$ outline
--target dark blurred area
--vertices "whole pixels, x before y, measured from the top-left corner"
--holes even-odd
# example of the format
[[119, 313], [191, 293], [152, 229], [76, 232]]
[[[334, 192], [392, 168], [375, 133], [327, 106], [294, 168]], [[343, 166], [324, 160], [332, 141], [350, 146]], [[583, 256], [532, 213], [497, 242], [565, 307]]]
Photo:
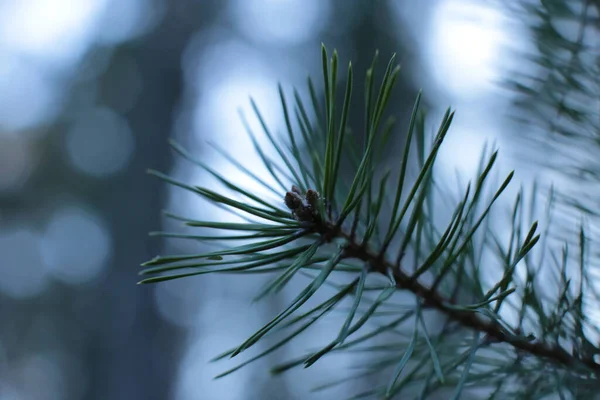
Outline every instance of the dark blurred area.
[[[376, 49], [380, 51], [380, 71], [394, 51], [403, 67], [397, 92], [389, 108], [406, 119], [418, 89], [423, 87], [432, 110], [467, 103], [468, 114], [483, 119], [482, 99], [488, 99], [496, 78], [501, 33], [499, 13], [473, 1], [215, 0], [9, 0], [0, 4], [0, 254], [2, 258], [0, 288], [0, 399], [282, 399], [337, 398], [369, 386], [369, 378], [317, 396], [309, 393], [311, 385], [344, 375], [353, 357], [275, 379], [269, 377], [267, 363], [289, 359], [314, 343], [310, 338], [219, 381], [211, 377], [235, 364], [208, 362], [212, 357], [241, 342], [287, 302], [286, 292], [262, 305], [249, 303], [258, 288], [252, 280], [220, 276], [171, 282], [155, 286], [137, 286], [139, 264], [159, 254], [197, 252], [199, 244], [148, 237], [150, 231], [179, 229], [161, 217], [162, 208], [206, 219], [227, 218], [227, 214], [208, 213], [197, 199], [174, 190], [144, 173], [150, 167], [198, 184], [211, 185], [209, 178], [174, 156], [166, 141], [172, 137], [203, 159], [218, 167], [216, 154], [206, 141], [224, 145], [234, 158], [251, 166], [250, 145], [237, 115], [237, 107], [248, 108], [248, 96], [253, 95], [269, 123], [279, 130], [283, 121], [278, 103], [277, 82], [306, 94], [305, 79], [310, 74], [320, 87], [320, 42], [338, 50], [343, 68], [351, 58], [358, 76], [354, 96], [358, 111], [362, 108], [362, 79]], [[467, 171], [478, 159], [477, 148], [486, 138], [477, 132], [478, 120], [465, 118], [465, 139], [455, 139], [446, 158]], [[361, 114], [351, 115], [352, 130], [360, 136]], [[311, 336], [330, 333], [329, 325]]]

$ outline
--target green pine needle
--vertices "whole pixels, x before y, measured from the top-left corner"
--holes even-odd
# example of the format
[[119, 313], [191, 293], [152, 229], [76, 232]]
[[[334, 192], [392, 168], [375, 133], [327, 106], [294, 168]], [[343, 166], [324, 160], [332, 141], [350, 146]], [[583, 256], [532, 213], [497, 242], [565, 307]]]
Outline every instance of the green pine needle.
[[[266, 123], [253, 99], [249, 103], [268, 141], [265, 147], [240, 114], [257, 156], [276, 185], [270, 185], [250, 166], [246, 166], [218, 146], [212, 146], [248, 179], [281, 199], [274, 202], [232, 181], [213, 166], [171, 141], [174, 151], [216, 178], [221, 188], [194, 187], [155, 170], [149, 173], [241, 218], [242, 222], [195, 220], [167, 212], [168, 217], [190, 229], [202, 229], [197, 233], [151, 232], [153, 236], [195, 241], [201, 249], [206, 243], [223, 245], [218, 249], [191, 254], [159, 256], [141, 265], [144, 284], [214, 273], [233, 274], [271, 274], [272, 278], [257, 292], [256, 301], [289, 287], [293, 279], [309, 276], [311, 280], [286, 307], [240, 345], [217, 356], [214, 361], [236, 356], [263, 340], [278, 339], [238, 365], [216, 376], [221, 378], [276, 351], [329, 315], [342, 314], [338, 335], [315, 352], [304, 354], [271, 369], [277, 374], [299, 366], [310, 367], [325, 356], [347, 352], [381, 354], [380, 360], [361, 366], [360, 373], [318, 386], [319, 391], [357, 378], [377, 374], [388, 377], [387, 384], [354, 395], [354, 399], [372, 396], [404, 398], [410, 392], [422, 399], [441, 388], [452, 388], [453, 399], [465, 395], [477, 379], [485, 379], [494, 397], [503, 391], [502, 380], [530, 374], [536, 390], [557, 377], [571, 388], [597, 378], [600, 368], [593, 358], [600, 350], [585, 334], [595, 329], [585, 316], [588, 290], [594, 294], [589, 271], [589, 229], [583, 223], [578, 233], [579, 259], [574, 263], [566, 245], [561, 255], [544, 256], [547, 250], [548, 215], [535, 223], [537, 197], [526, 203], [523, 190], [518, 194], [506, 223], [511, 226], [506, 239], [496, 231], [489, 217], [514, 176], [513, 171], [494, 188], [497, 153], [484, 151], [473, 183], [460, 184], [457, 199], [437, 177], [436, 160], [455, 116], [448, 108], [434, 136], [430, 138], [420, 91], [416, 97], [406, 129], [398, 129], [393, 116], [387, 116], [388, 106], [400, 69], [392, 55], [380, 83], [375, 82], [378, 52], [364, 76], [364, 105], [354, 102], [355, 69], [348, 63], [342, 100], [338, 105], [338, 55], [335, 50], [331, 57], [322, 45], [323, 92], [319, 92], [308, 78], [309, 103], [305, 103], [296, 88], [289, 102], [282, 85], [277, 86], [286, 134], [279, 138]], [[389, 147], [399, 143], [398, 134], [405, 144], [393, 165], [383, 158]], [[349, 127], [349, 116], [358, 109], [364, 113], [364, 128]], [[332, 296], [315, 306], [307, 307], [316, 292], [334, 291]], [[543, 290], [542, 265], [549, 270], [554, 294]], [[444, 317], [443, 328], [433, 324], [427, 316]], [[343, 285], [331, 277], [339, 273], [351, 277]], [[403, 301], [409, 293], [417, 305], [410, 308]], [[388, 344], [369, 345], [375, 337]], [[515, 353], [521, 360], [527, 354], [529, 362], [515, 362]], [[551, 364], [555, 377], [543, 373]], [[353, 131], [363, 131], [363, 144]], [[342, 165], [350, 171], [349, 175], [341, 173]], [[447, 216], [439, 205], [448, 206]], [[416, 161], [414, 174], [409, 164]], [[472, 344], [464, 339], [473, 336]]]

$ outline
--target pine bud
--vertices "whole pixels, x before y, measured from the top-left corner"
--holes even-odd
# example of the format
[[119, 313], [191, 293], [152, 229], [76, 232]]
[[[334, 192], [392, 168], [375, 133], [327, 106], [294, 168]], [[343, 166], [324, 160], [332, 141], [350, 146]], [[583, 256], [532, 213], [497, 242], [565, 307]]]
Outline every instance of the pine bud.
[[319, 193], [311, 189], [308, 189], [306, 193], [306, 199], [308, 203], [312, 208], [315, 212], [318, 208], [318, 202], [320, 197]]
[[294, 211], [302, 207], [303, 205], [302, 197], [298, 194], [294, 192], [287, 192], [285, 196], [285, 203], [288, 208], [293, 211]]

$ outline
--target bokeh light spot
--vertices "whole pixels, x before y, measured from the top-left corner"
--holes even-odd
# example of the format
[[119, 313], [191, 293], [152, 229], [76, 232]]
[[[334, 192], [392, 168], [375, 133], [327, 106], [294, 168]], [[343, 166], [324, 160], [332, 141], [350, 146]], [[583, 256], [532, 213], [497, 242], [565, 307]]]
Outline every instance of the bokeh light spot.
[[220, 350], [230, 346], [231, 342], [239, 339], [232, 333], [236, 330], [230, 330], [201, 335], [195, 342], [188, 346], [188, 350], [180, 362], [174, 398], [178, 400], [188, 400], [197, 399], [200, 387], [205, 398], [217, 398], [221, 400], [235, 400], [244, 398], [250, 381], [250, 375], [242, 371], [215, 381], [212, 377], [223, 371], [223, 367], [215, 363], [209, 363], [210, 358], [214, 357]]
[[94, 21], [97, 17], [98, 13], [106, 4], [106, 0], [20, 0], [4, 2], [0, 6], [0, 47], [5, 46], [12, 50], [42, 59], [57, 61], [72, 61], [78, 58], [85, 50], [96, 28]]
[[0, 110], [0, 132], [7, 131], [17, 131], [37, 125], [49, 119], [57, 111], [57, 93], [54, 82], [46, 77], [43, 73], [35, 64], [27, 63], [22, 59], [9, 53], [3, 53], [0, 47], [0, 57], [2, 61], [0, 65]]
[[238, 0], [231, 3], [230, 12], [235, 22], [245, 34], [252, 38], [262, 41], [281, 44], [285, 43], [289, 44], [303, 42], [318, 35], [319, 30], [323, 29], [328, 20], [330, 7], [328, 1], [318, 0]]
[[49, 272], [57, 279], [69, 284], [79, 284], [89, 282], [98, 276], [106, 265], [111, 253], [110, 233], [103, 220], [98, 216], [77, 206], [69, 206], [56, 211], [51, 218], [44, 233], [42, 244], [42, 254], [45, 265], [49, 268]]
[[105, 177], [116, 173], [126, 166], [132, 156], [134, 145], [133, 135], [126, 120], [109, 108], [96, 108], [86, 112], [82, 113], [73, 125], [67, 135], [66, 143], [69, 159], [76, 168], [87, 174], [98, 177]]
[[98, 33], [99, 35], [98, 40], [106, 44], [116, 44], [139, 36], [147, 32], [154, 27], [162, 18], [165, 12], [165, 6], [162, 0], [112, 0], [109, 6], [105, 8], [105, 12], [102, 22], [102, 26], [110, 26], [110, 29], [101, 29]]
[[428, 50], [430, 59], [437, 61], [429, 63], [431, 73], [441, 86], [453, 95], [462, 97], [479, 95], [490, 89], [500, 75], [500, 50], [506, 36], [502, 26], [502, 15], [500, 11], [474, 1], [445, 0], [435, 10], [431, 23], [433, 28], [431, 40], [428, 41]]

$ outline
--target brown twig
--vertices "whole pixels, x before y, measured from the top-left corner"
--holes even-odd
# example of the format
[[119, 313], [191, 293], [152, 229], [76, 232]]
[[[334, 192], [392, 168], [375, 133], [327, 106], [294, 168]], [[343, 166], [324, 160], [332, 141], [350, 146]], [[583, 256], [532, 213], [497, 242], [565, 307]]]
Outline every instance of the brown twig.
[[547, 343], [528, 339], [508, 332], [497, 322], [491, 319], [486, 319], [476, 312], [457, 309], [460, 304], [456, 304], [440, 295], [437, 291], [431, 289], [424, 285], [416, 279], [412, 279], [411, 275], [400, 267], [389, 262], [363, 244], [359, 243], [353, 236], [345, 232], [339, 227], [333, 224], [324, 222], [314, 229], [329, 241], [334, 238], [343, 238], [347, 243], [344, 258], [354, 258], [364, 261], [373, 272], [388, 276], [391, 271], [396, 282], [396, 288], [403, 290], [408, 290], [423, 300], [426, 305], [436, 309], [463, 326], [485, 333], [488, 338], [488, 342], [500, 342], [508, 344], [516, 349], [534, 356], [545, 358], [568, 367], [585, 366], [595, 372], [600, 374], [600, 364], [596, 363], [592, 357], [586, 358], [575, 357], [559, 346], [553, 346]]

